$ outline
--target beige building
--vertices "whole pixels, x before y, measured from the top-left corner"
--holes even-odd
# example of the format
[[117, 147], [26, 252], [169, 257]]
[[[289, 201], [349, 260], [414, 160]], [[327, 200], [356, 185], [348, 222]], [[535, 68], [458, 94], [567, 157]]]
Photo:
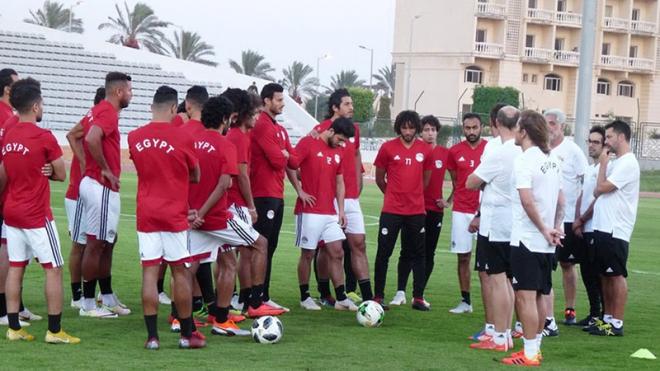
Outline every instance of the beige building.
[[660, 82], [656, 78], [660, 72], [660, 49], [657, 42], [660, 7], [656, 0], [398, 0], [396, 4], [393, 61], [396, 73], [396, 92], [393, 112], [408, 108], [415, 108], [421, 113], [455, 118], [457, 112], [471, 111], [473, 88], [479, 84], [491, 86], [512, 86], [521, 91], [521, 102], [525, 108], [541, 110], [552, 107], [561, 108], [574, 118], [579, 57], [583, 1], [596, 1], [597, 9], [591, 114], [593, 119], [603, 119], [614, 116], [636, 121], [660, 121]]

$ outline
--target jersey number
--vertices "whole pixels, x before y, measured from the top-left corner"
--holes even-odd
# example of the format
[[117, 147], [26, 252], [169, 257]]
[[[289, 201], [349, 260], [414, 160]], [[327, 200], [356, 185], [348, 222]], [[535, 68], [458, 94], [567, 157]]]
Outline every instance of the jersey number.
[[407, 165], [411, 165], [412, 163], [412, 159], [410, 158], [406, 158], [405, 160], [405, 164]]

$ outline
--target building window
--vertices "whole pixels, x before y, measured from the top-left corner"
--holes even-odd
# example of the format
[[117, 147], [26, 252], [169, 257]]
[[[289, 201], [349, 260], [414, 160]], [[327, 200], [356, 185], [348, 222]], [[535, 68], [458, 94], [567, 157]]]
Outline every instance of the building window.
[[528, 74], [526, 73], [524, 73], [522, 77], [522, 81], [526, 83], [528, 82]]
[[629, 57], [632, 58], [636, 58], [638, 57], [638, 53], [639, 47], [635, 45], [631, 46], [630, 45], [629, 52]]
[[536, 9], [537, 7], [537, 1], [535, 0], [528, 0], [528, 8], [531, 9]]
[[609, 43], [603, 43], [602, 46], [602, 50], [601, 54], [604, 55], [610, 55], [611, 44]]
[[620, 81], [618, 85], [618, 95], [621, 96], [630, 97], [634, 97], [634, 86], [632, 82], [628, 81]]
[[605, 17], [612, 17], [613, 15], [613, 6], [611, 5], [606, 5], [605, 8]]
[[631, 17], [633, 21], [639, 21], [641, 19], [640, 14], [640, 9], [632, 9], [632, 17]]
[[563, 38], [556, 38], [555, 41], [555, 50], [559, 51], [564, 50], [565, 39]]
[[486, 30], [484, 29], [478, 29], [477, 28], [476, 33], [475, 41], [479, 43], [485, 43], [486, 41]]
[[561, 77], [555, 74], [549, 74], [545, 76], [544, 83], [544, 88], [545, 90], [556, 91], [561, 91]]
[[482, 69], [476, 66], [470, 66], [465, 69], [465, 73], [464, 80], [466, 82], [480, 84], [482, 83]]
[[597, 82], [597, 94], [604, 95], [610, 95], [610, 89], [611, 85], [610, 83], [607, 79], [599, 78]]
[[558, 0], [557, 3], [557, 11], [560, 12], [565, 12], [566, 10], [566, 1], [564, 0]]
[[528, 48], [533, 48], [534, 46], [534, 42], [535, 38], [534, 35], [526, 35], [526, 37], [525, 46]]
[[536, 74], [532, 74], [531, 78], [531, 82], [534, 84], [538, 83], [537, 82], [537, 76]]

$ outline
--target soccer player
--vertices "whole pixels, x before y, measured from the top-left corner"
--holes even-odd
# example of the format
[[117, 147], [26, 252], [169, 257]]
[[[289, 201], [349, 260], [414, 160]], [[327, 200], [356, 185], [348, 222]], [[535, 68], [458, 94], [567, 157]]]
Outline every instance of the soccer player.
[[[604, 324], [595, 328], [590, 334], [605, 336], [623, 336], [624, 311], [627, 298], [627, 261], [630, 239], [636, 219], [639, 196], [640, 178], [639, 164], [630, 147], [631, 130], [628, 123], [616, 120], [605, 126], [605, 147], [599, 158], [600, 165], [594, 195], [596, 199], [594, 207], [593, 225], [596, 250], [596, 262], [601, 279], [605, 305], [603, 318]], [[611, 154], [617, 156], [613, 161], [609, 159]]]
[[[566, 208], [564, 218], [564, 232], [566, 236], [561, 247], [557, 249], [557, 259], [561, 267], [565, 300], [564, 325], [576, 325], [575, 299], [576, 301], [577, 275], [575, 264], [581, 263], [584, 257], [584, 251], [581, 244], [576, 239], [572, 229], [572, 224], [575, 217], [576, 202], [581, 190], [583, 179], [588, 163], [584, 154], [576, 143], [563, 137], [566, 126], [566, 117], [562, 110], [556, 109], [549, 109], [544, 112], [545, 119], [549, 127], [551, 149], [562, 165], [562, 191], [566, 199]], [[558, 334], [553, 307], [554, 291], [547, 300], [549, 315], [546, 332], [547, 336], [553, 336]]]
[[199, 182], [200, 171], [195, 152], [192, 138], [184, 134], [183, 130], [175, 127], [171, 122], [176, 115], [178, 96], [177, 91], [167, 86], [162, 86], [157, 89], [151, 106], [152, 121], [146, 125], [132, 131], [128, 135], [129, 152], [137, 170], [138, 184], [136, 203], [137, 228], [139, 249], [142, 266], [142, 301], [148, 336], [144, 348], [156, 351], [160, 346], [157, 328], [158, 297], [157, 282], [161, 263], [169, 264], [172, 273], [174, 294], [181, 325], [180, 348], [200, 348], [205, 346], [205, 339], [194, 335], [192, 329], [191, 286], [192, 276], [189, 270], [190, 254], [187, 243], [188, 217], [188, 190], [190, 182]]
[[354, 136], [354, 128], [352, 120], [341, 117], [334, 120], [329, 128], [323, 131], [317, 138], [306, 136], [297, 144], [296, 149], [300, 162], [299, 174], [300, 184], [294, 176], [294, 187], [299, 195], [296, 206], [298, 212], [296, 222], [296, 246], [302, 249], [298, 265], [298, 276], [301, 299], [300, 304], [303, 309], [320, 310], [319, 306], [314, 303], [309, 293], [309, 278], [313, 259], [318, 243], [324, 241], [323, 249], [327, 249], [328, 262], [327, 267], [334, 285], [336, 298], [335, 309], [357, 311], [357, 307], [346, 295], [344, 281], [342, 240], [346, 239], [342, 229], [346, 227], [346, 216], [344, 212], [344, 186], [341, 144]]
[[44, 269], [45, 275], [45, 290], [48, 313], [48, 330], [44, 340], [49, 343], [79, 343], [80, 339], [69, 335], [61, 329], [62, 299], [63, 294], [62, 281], [62, 272], [63, 258], [61, 253], [58, 234], [50, 206], [50, 189], [48, 180], [42, 173], [42, 167], [47, 163], [52, 165], [53, 171], [50, 179], [57, 181], [64, 181], [66, 174], [61, 150], [52, 132], [37, 127], [43, 116], [43, 103], [39, 81], [29, 78], [14, 82], [10, 94], [10, 104], [18, 110], [19, 122], [4, 135], [2, 147], [2, 165], [0, 165], [0, 193], [6, 186], [7, 194], [3, 212], [7, 236], [7, 249], [10, 265], [6, 279], [7, 312], [9, 327], [6, 335], [8, 340], [34, 340], [34, 336], [23, 329], [19, 321], [20, 294], [25, 268], [32, 256], [36, 257]]
[[466, 139], [450, 148], [449, 153], [447, 167], [452, 179], [453, 189], [450, 197], [452, 204], [451, 244], [450, 251], [456, 254], [458, 263], [457, 268], [460, 290], [462, 299], [458, 305], [448, 311], [455, 314], [472, 313], [472, 308], [470, 294], [470, 278], [471, 274], [470, 265], [475, 228], [470, 228], [471, 223], [476, 214], [479, 203], [479, 191], [466, 189], [465, 184], [467, 178], [479, 164], [483, 152], [487, 142], [481, 138], [482, 123], [479, 114], [467, 113], [463, 115], [462, 122], [463, 133]]
[[278, 244], [279, 235], [282, 223], [284, 208], [284, 180], [286, 168], [297, 169], [298, 165], [298, 159], [291, 144], [286, 129], [277, 122], [276, 117], [281, 114], [284, 106], [284, 89], [280, 84], [270, 83], [263, 87], [260, 95], [264, 103], [264, 108], [251, 132], [251, 156], [250, 177], [253, 197], [258, 217], [254, 227], [268, 242], [268, 255], [263, 297], [265, 303], [272, 307], [288, 310], [270, 299], [270, 280], [272, 268], [272, 259]]
[[545, 320], [544, 314], [545, 306], [540, 296], [549, 294], [552, 284], [552, 268], [556, 244], [560, 244], [564, 202], [561, 190], [561, 163], [550, 151], [548, 127], [542, 115], [530, 110], [521, 113], [515, 133], [515, 143], [520, 146], [523, 152], [515, 160], [513, 171], [513, 223], [511, 233], [511, 253], [510, 257], [513, 288], [515, 292], [515, 302], [518, 316], [523, 325], [523, 351], [514, 353], [503, 359], [502, 363], [511, 365], [540, 366], [540, 349]]
[[593, 126], [590, 130], [588, 141], [588, 153], [593, 163], [586, 168], [582, 190], [576, 204], [576, 213], [572, 228], [584, 250], [584, 255], [580, 267], [581, 276], [588, 296], [590, 308], [589, 315], [576, 324], [587, 329], [596, 324], [601, 318], [603, 309], [601, 305], [602, 299], [602, 292], [599, 275], [595, 259], [596, 255], [596, 249], [593, 231], [593, 208], [595, 201], [594, 194], [600, 163], [599, 159], [605, 145], [605, 129], [601, 126]]
[[515, 160], [521, 152], [520, 147], [515, 145], [514, 134], [515, 127], [519, 117], [519, 112], [515, 107], [505, 106], [498, 111], [496, 118], [499, 144], [492, 148], [483, 158], [480, 164], [466, 181], [467, 188], [475, 190], [483, 188], [483, 192], [480, 207], [479, 242], [483, 257], [481, 263], [488, 277], [489, 292], [484, 298], [487, 303], [493, 328], [486, 325], [486, 336], [476, 343], [471, 344], [470, 348], [502, 351], [506, 351], [513, 346], [510, 326], [514, 303], [514, 294], [509, 279], [511, 275], [510, 262], [510, 240], [512, 219], [511, 202], [511, 179]]
[[405, 110], [399, 113], [395, 120], [394, 129], [398, 137], [383, 143], [374, 162], [376, 169], [376, 184], [385, 196], [379, 222], [378, 248], [375, 263], [375, 300], [382, 305], [383, 301], [389, 259], [393, 251], [400, 230], [401, 232], [401, 247], [400, 272], [413, 271], [413, 309], [424, 311], [431, 309], [424, 303], [424, 289], [426, 283], [424, 233], [425, 220], [424, 189], [430, 178], [433, 166], [430, 146], [416, 137], [422, 130], [420, 116], [414, 111]]
[[[422, 132], [421, 133], [421, 139], [431, 147], [431, 159], [433, 166], [428, 186], [424, 190], [425, 207], [426, 211], [425, 226], [425, 238], [424, 242], [425, 248], [425, 279], [427, 284], [434, 267], [434, 256], [442, 226], [444, 210], [449, 204], [443, 197], [442, 189], [446, 170], [448, 151], [444, 146], [437, 145], [437, 136], [441, 127], [439, 120], [431, 115], [421, 117]], [[401, 305], [406, 303], [405, 288], [406, 290], [410, 270], [403, 272], [398, 272], [398, 286], [397, 291], [390, 305]], [[400, 256], [399, 263], [399, 267], [403, 268]], [[430, 307], [430, 303], [425, 301], [425, 305]]]
[[[83, 208], [83, 203], [79, 199], [79, 186], [82, 173], [85, 167], [85, 162], [83, 146], [82, 142], [84, 137], [85, 127], [89, 125], [90, 114], [86, 114], [79, 123], [69, 130], [66, 137], [71, 149], [73, 153], [73, 157], [71, 162], [69, 176], [69, 184], [65, 196], [65, 210], [67, 215], [69, 236], [72, 240], [72, 246], [69, 257], [69, 269], [72, 295], [71, 308], [81, 309], [82, 287], [82, 259], [86, 241], [84, 219], [82, 214]], [[94, 101], [94, 106], [100, 103], [101, 100], [105, 98], [105, 88], [101, 87], [96, 90]]]

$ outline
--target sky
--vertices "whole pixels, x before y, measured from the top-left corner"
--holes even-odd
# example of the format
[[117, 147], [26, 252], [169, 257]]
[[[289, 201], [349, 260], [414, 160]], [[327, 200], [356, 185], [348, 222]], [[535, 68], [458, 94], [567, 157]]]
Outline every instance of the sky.
[[[297, 60], [307, 64], [316, 70], [317, 58], [327, 54], [330, 58], [321, 60], [319, 71], [321, 85], [329, 85], [330, 78], [341, 71], [353, 69], [368, 83], [370, 68], [370, 52], [359, 48], [358, 44], [374, 49], [373, 70], [376, 74], [379, 68], [390, 65], [394, 27], [394, 0], [335, 0], [331, 1], [307, 0], [187, 0], [180, 1], [163, 0], [142, 0], [151, 7], [159, 18], [176, 24], [187, 31], [194, 31], [201, 35], [204, 41], [214, 46], [216, 55], [213, 60], [228, 68], [228, 58], [240, 61], [241, 50], [252, 49], [265, 56], [267, 61], [277, 70], [271, 74], [277, 79], [282, 78], [282, 69]], [[107, 30], [98, 31], [98, 25], [106, 21], [108, 16], [116, 17], [115, 2], [123, 9], [123, 1], [107, 0], [85, 0], [73, 8], [75, 16], [83, 19], [86, 36], [100, 40], [107, 40], [111, 32]], [[4, 4], [0, 12], [0, 23], [4, 17], [22, 19], [29, 17], [29, 10], [35, 10], [43, 6], [43, 0], [25, 0], [17, 1], [3, 0]], [[60, 0], [67, 8], [78, 0]], [[170, 35], [179, 29], [173, 27], [165, 33]], [[128, 4], [131, 9], [137, 1], [129, 0]]]

